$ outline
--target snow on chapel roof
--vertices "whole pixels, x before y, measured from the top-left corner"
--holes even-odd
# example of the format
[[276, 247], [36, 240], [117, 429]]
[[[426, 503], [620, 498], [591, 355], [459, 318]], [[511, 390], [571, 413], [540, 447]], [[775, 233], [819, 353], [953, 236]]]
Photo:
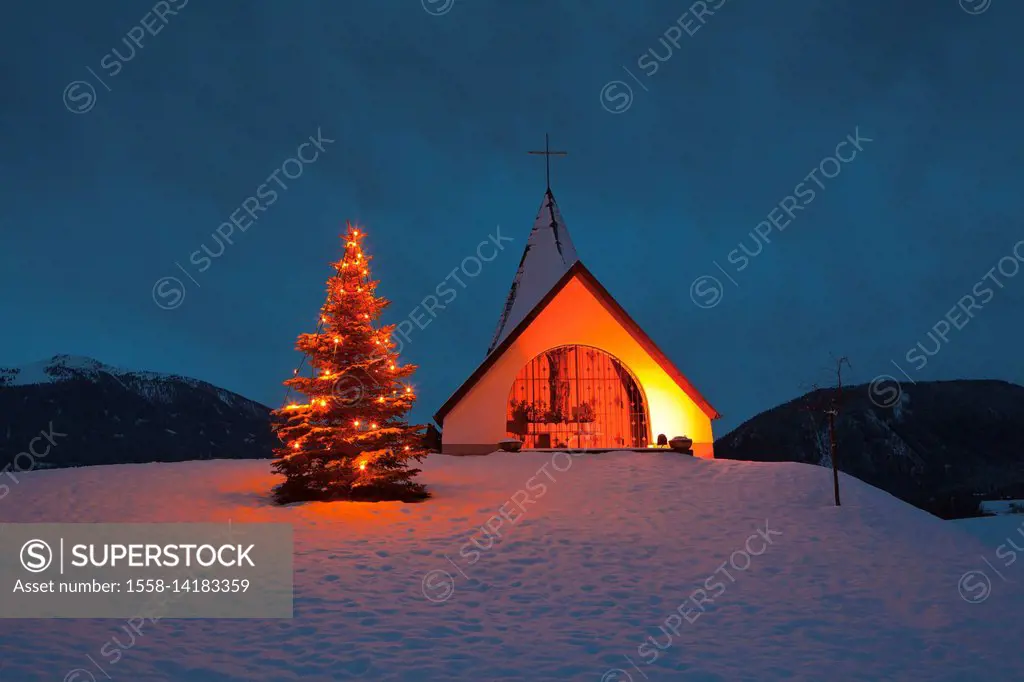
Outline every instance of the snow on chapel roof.
[[545, 194], [522, 256], [521, 262], [514, 278], [494, 335], [487, 352], [491, 353], [504, 339], [533, 309], [578, 260], [575, 249], [552, 193], [549, 188]]

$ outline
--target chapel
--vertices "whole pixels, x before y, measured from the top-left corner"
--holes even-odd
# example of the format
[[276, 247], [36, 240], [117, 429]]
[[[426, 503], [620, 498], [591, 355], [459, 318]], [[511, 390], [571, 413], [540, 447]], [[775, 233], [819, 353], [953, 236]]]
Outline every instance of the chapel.
[[545, 193], [484, 360], [434, 415], [441, 430], [442, 453], [457, 455], [488, 454], [498, 449], [498, 442], [513, 439], [521, 441], [523, 450], [570, 449], [616, 450], [656, 448], [659, 436], [691, 438], [694, 456], [713, 458], [712, 420], [721, 416], [665, 355], [580, 260], [549, 185]]

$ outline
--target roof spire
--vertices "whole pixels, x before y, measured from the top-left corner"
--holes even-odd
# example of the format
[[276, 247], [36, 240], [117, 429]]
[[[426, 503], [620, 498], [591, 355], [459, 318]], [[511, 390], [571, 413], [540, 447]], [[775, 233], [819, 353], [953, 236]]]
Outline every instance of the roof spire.
[[545, 156], [546, 170], [546, 181], [547, 189], [550, 193], [551, 188], [550, 177], [550, 160], [551, 156], [567, 156], [567, 151], [550, 151], [549, 136], [546, 132], [545, 137], [545, 151], [529, 151], [528, 154]]
[[543, 198], [504, 306], [495, 332], [487, 352], [491, 352], [537, 304], [578, 259], [573, 243], [561, 215], [552, 192], [548, 188]]

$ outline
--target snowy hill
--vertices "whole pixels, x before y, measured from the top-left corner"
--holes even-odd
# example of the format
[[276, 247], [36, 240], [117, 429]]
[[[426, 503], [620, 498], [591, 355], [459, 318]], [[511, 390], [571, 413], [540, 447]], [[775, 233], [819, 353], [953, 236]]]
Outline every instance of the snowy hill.
[[[82, 465], [220, 458], [270, 457], [274, 438], [270, 432], [267, 407], [208, 383], [182, 376], [119, 369], [89, 358], [59, 355], [51, 359], [20, 368], [0, 368], [0, 466], [12, 462], [18, 453], [25, 452], [31, 440], [48, 429], [65, 436], [54, 437], [47, 456], [34, 458], [32, 469]], [[15, 467], [29, 469], [27, 455]]]
[[[0, 679], [21, 682], [70, 679], [74, 682], [108, 679], [141, 681], [210, 682], [365, 680], [441, 681], [600, 680], [604, 682], [782, 680], [926, 680], [933, 682], [1023, 678], [1019, 617], [1024, 609], [1024, 565], [999, 566], [1012, 583], [992, 578], [992, 599], [979, 599], [975, 581], [964, 591], [960, 578], [995, 561], [993, 549], [953, 522], [944, 522], [844, 474], [844, 507], [832, 508], [830, 471], [816, 466], [697, 459], [663, 453], [619, 453], [574, 457], [561, 452], [460, 458], [433, 455], [424, 462], [422, 477], [436, 497], [422, 504], [309, 504], [282, 508], [271, 505], [266, 494], [274, 480], [265, 461], [221, 461], [80, 468], [29, 473], [0, 503], [0, 522], [276, 521], [295, 524], [295, 620], [260, 621], [160, 620], [135, 638], [116, 620], [0, 621], [4, 653]], [[115, 662], [100, 652], [113, 636], [127, 646]], [[497, 541], [484, 527], [497, 528]]]
[[[1024, 496], [1024, 431], [1024, 387], [1002, 381], [984, 380], [923, 382], [904, 386], [890, 408], [874, 402], [868, 385], [850, 386], [844, 390], [844, 404], [836, 423], [840, 469], [945, 519], [977, 515], [979, 501]], [[793, 461], [829, 465], [827, 423], [820, 409], [812, 415], [807, 406], [821, 403], [826, 390], [819, 390], [755, 416], [715, 442], [715, 457], [759, 461]]]

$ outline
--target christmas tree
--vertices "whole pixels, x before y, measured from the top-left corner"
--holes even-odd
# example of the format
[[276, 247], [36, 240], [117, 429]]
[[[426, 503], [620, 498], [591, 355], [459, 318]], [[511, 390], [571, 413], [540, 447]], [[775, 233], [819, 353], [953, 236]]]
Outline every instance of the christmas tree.
[[287, 479], [273, 490], [279, 503], [312, 500], [416, 501], [430, 496], [423, 485], [411, 480], [421, 470], [408, 467], [411, 459], [419, 460], [429, 452], [424, 446], [424, 426], [408, 424], [405, 416], [415, 402], [415, 393], [408, 381], [417, 366], [400, 362], [391, 337], [395, 325], [374, 326], [389, 301], [374, 294], [378, 283], [370, 278], [369, 257], [362, 249], [363, 232], [348, 224], [343, 259], [333, 264], [336, 274], [328, 280], [327, 295], [316, 333], [299, 335], [296, 346], [310, 361], [312, 377], [295, 375], [283, 384], [308, 398], [305, 403], [291, 402], [273, 413], [282, 447], [276, 449], [272, 469]]

